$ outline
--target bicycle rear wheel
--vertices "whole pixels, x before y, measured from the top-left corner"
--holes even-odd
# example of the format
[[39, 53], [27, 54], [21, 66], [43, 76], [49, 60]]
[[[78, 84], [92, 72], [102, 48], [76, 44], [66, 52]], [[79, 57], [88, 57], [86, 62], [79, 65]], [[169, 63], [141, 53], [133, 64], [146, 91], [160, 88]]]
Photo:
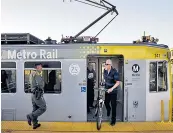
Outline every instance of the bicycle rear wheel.
[[102, 119], [102, 106], [101, 108], [99, 104], [98, 108], [97, 112], [98, 110], [97, 115], [97, 130], [100, 130], [101, 129]]

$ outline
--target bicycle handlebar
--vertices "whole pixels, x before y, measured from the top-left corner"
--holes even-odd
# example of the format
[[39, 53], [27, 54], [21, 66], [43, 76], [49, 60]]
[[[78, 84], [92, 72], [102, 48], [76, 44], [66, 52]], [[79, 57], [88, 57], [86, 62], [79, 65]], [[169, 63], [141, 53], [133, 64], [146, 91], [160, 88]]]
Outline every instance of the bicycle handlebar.
[[108, 90], [104, 88], [94, 88], [94, 90], [98, 90], [101, 91], [99, 90], [107, 92]]

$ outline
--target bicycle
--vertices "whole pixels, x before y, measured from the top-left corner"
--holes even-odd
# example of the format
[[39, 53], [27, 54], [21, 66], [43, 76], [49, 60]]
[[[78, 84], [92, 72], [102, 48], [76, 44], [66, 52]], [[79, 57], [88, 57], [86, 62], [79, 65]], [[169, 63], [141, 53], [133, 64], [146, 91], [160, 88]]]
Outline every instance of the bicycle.
[[103, 113], [104, 99], [103, 101], [104, 92], [108, 92], [107, 91], [106, 89], [102, 87], [103, 88], [94, 89], [97, 90], [98, 90], [98, 96], [96, 104], [94, 108], [95, 108], [95, 116], [97, 116], [97, 121], [96, 126], [97, 124], [97, 130], [100, 130], [101, 128], [102, 119]]

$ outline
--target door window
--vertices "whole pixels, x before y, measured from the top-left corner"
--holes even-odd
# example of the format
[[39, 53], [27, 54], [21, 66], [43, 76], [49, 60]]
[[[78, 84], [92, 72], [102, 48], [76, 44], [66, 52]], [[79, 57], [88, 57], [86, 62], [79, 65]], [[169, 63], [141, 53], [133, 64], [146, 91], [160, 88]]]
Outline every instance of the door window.
[[101, 65], [101, 82], [104, 82], [104, 79], [103, 74], [105, 66], [105, 62], [104, 61]]
[[149, 74], [150, 74], [149, 80], [150, 84], [150, 92], [155, 92], [166, 91], [168, 90], [167, 73], [167, 62], [163, 61], [159, 61], [157, 62], [150, 62]]

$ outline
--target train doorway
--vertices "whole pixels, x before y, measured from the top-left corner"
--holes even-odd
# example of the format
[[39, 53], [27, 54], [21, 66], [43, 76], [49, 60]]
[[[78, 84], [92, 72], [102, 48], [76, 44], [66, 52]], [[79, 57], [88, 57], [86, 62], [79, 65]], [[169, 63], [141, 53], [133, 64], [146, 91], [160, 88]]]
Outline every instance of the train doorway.
[[[105, 56], [89, 55], [87, 58], [87, 70], [92, 68], [95, 75], [93, 75], [95, 82], [94, 80], [94, 85], [93, 87], [87, 83], [87, 121], [96, 121], [96, 117], [94, 117], [95, 110], [93, 106], [97, 103], [96, 102], [98, 96], [98, 92], [97, 90], [93, 90], [93, 95], [91, 91], [92, 89], [96, 89], [100, 87], [100, 82], [103, 82], [104, 78], [103, 77], [103, 73], [105, 65], [105, 63], [107, 59], [111, 59], [113, 68], [114, 68], [118, 71], [120, 80], [120, 86], [117, 92], [118, 92], [117, 97], [117, 106], [116, 117], [117, 121], [121, 122], [125, 119], [123, 119], [124, 109], [124, 72], [124, 59], [122, 55], [109, 56]], [[103, 111], [103, 121], [110, 121], [111, 117], [111, 114], [108, 118], [107, 113], [107, 111], [105, 106], [104, 104]], [[87, 80], [89, 79], [91, 75], [87, 71]], [[105, 95], [103, 99], [104, 101], [105, 99]], [[91, 92], [88, 92], [89, 91]]]

